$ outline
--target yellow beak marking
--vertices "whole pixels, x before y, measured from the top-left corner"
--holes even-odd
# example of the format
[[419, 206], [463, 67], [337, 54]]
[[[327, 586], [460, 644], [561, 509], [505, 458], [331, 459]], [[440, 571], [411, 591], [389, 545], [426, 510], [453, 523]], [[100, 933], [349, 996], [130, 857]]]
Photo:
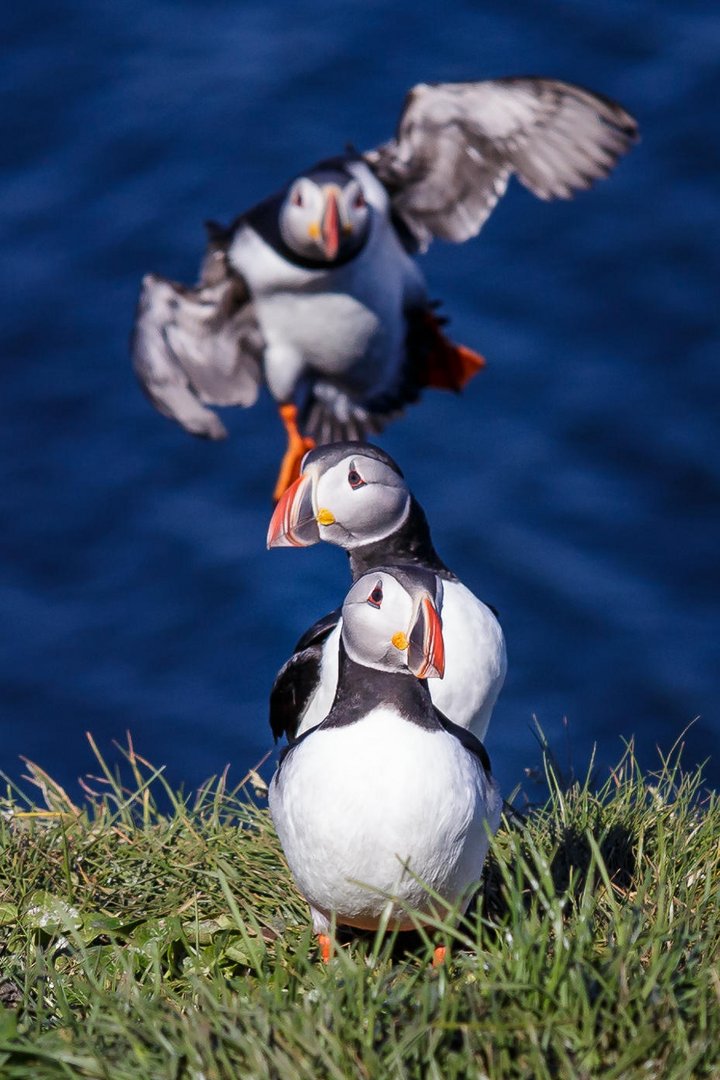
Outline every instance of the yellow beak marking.
[[316, 240], [320, 238], [321, 232], [319, 224], [316, 222], [312, 222], [308, 227], [308, 236], [312, 239]]
[[317, 511], [316, 519], [319, 524], [325, 526], [329, 526], [335, 523], [335, 518], [332, 512], [326, 508], [322, 508]]
[[391, 641], [394, 646], [399, 650], [403, 651], [409, 648], [409, 642], [405, 634], [401, 630], [392, 636]]

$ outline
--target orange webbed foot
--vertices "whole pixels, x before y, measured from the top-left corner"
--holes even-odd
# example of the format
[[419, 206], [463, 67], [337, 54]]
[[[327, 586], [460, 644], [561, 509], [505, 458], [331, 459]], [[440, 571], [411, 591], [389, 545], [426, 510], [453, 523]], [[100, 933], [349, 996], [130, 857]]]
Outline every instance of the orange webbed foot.
[[287, 433], [288, 445], [282, 460], [277, 480], [273, 494], [273, 499], [276, 503], [284, 493], [300, 475], [300, 466], [305, 453], [316, 446], [314, 439], [301, 435], [297, 421], [297, 407], [293, 404], [284, 404], [279, 406], [279, 414]]
[[442, 966], [446, 960], [447, 950], [447, 946], [436, 946], [433, 952], [432, 967], [435, 968]]
[[330, 960], [332, 951], [332, 942], [330, 936], [322, 933], [317, 934], [318, 945], [320, 950], [321, 960], [323, 964], [328, 964]]

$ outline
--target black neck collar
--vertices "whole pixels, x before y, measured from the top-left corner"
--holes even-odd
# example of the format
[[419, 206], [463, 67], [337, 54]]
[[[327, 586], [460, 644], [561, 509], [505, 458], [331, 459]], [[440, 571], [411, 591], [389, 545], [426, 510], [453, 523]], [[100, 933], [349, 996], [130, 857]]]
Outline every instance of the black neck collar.
[[411, 496], [410, 510], [402, 526], [394, 533], [380, 540], [348, 550], [348, 554], [353, 582], [366, 573], [379, 566], [401, 563], [419, 566], [435, 573], [444, 580], [457, 581], [457, 577], [453, 574], [439, 557], [433, 545], [425, 513], [415, 498]]
[[345, 726], [361, 720], [379, 706], [386, 705], [398, 711], [404, 719], [429, 730], [436, 730], [440, 727], [426, 681], [418, 679], [411, 673], [389, 672], [360, 665], [349, 657], [341, 640], [339, 644], [339, 668], [336, 694], [329, 714], [323, 724], [323, 728]]
[[387, 706], [395, 710], [403, 719], [429, 732], [444, 731], [456, 738], [463, 747], [477, 758], [489, 779], [491, 775], [490, 760], [482, 743], [469, 731], [453, 723], [433, 705], [427, 683], [411, 674], [386, 672], [360, 665], [349, 657], [341, 639], [339, 643], [339, 669], [336, 693], [329, 715], [320, 724], [307, 730], [297, 739], [284, 748], [280, 755], [276, 781], [279, 777], [284, 763], [292, 752], [316, 731], [347, 726], [361, 721], [379, 706]]

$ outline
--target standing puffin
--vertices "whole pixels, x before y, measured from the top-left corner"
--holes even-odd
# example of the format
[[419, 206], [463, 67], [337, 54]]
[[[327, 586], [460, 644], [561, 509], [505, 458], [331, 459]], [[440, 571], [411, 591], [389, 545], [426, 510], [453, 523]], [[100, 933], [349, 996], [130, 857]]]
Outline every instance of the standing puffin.
[[[309, 546], [323, 539], [347, 550], [353, 580], [379, 566], [414, 565], [434, 575], [442, 585], [442, 613], [446, 663], [444, 680], [433, 684], [432, 702], [455, 723], [483, 739], [506, 674], [505, 640], [495, 613], [466, 588], [441, 560], [434, 549], [424, 512], [411, 493], [398, 466], [390, 456], [371, 444], [339, 443], [316, 448], [305, 456], [300, 477], [280, 499], [269, 525], [267, 547]], [[336, 611], [318, 621], [298, 642], [293, 653], [276, 677], [270, 696], [270, 724], [276, 739], [285, 733], [290, 740], [324, 719], [333, 701], [338, 677], [338, 649], [341, 631], [341, 612]]]
[[296, 476], [304, 451], [316, 444], [377, 433], [427, 386], [459, 390], [484, 362], [481, 356], [446, 339], [413, 255], [425, 251], [434, 237], [459, 243], [477, 234], [513, 175], [541, 199], [567, 198], [608, 174], [637, 136], [636, 121], [615, 102], [569, 83], [531, 77], [448, 84], [419, 84], [408, 93], [394, 138], [375, 149], [332, 158], [297, 176], [285, 188], [237, 218], [228, 228], [209, 225], [209, 244], [197, 286], [188, 287], [151, 274], [143, 279], [132, 343], [135, 372], [155, 407], [194, 434], [216, 439], [226, 436], [224, 425], [206, 405], [253, 405], [264, 380], [277, 403], [289, 440], [274, 492], [277, 499]]
[[[269, 789], [269, 808], [296, 885], [308, 902], [324, 960], [329, 960], [331, 922], [372, 931], [382, 924], [404, 931], [415, 926], [408, 908], [432, 917], [442, 916], [445, 904], [465, 911], [473, 884], [478, 883], [491, 835], [500, 824], [501, 798], [481, 741], [452, 723], [434, 707], [424, 679], [444, 674], [443, 638], [438, 606], [439, 578], [416, 568], [377, 569], [358, 578], [344, 601], [337, 693], [327, 718], [284, 750]], [[438, 949], [434, 960], [441, 961], [444, 949]]]

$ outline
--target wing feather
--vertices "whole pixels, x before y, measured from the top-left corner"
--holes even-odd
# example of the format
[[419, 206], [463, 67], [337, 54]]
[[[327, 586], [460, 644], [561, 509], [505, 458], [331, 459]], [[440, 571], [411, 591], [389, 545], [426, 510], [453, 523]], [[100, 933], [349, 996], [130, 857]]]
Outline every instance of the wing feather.
[[143, 389], [158, 410], [176, 421], [193, 434], [213, 439], [224, 438], [227, 430], [208, 404], [251, 406], [257, 399], [261, 377], [262, 338], [253, 312], [247, 287], [239, 276], [228, 272], [223, 252], [211, 248], [198, 285], [194, 289], [152, 274], [143, 278], [132, 341], [133, 366]]
[[541, 199], [568, 198], [607, 175], [637, 138], [637, 123], [618, 103], [578, 86], [550, 79], [529, 77], [448, 84], [419, 84], [408, 93], [394, 139], [363, 156], [390, 194], [393, 209], [424, 251], [434, 237], [460, 242], [478, 233], [515, 173], [522, 184]]

